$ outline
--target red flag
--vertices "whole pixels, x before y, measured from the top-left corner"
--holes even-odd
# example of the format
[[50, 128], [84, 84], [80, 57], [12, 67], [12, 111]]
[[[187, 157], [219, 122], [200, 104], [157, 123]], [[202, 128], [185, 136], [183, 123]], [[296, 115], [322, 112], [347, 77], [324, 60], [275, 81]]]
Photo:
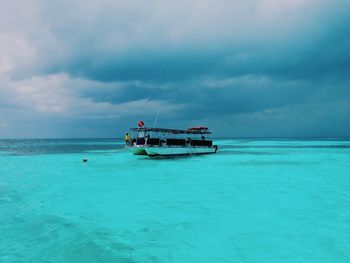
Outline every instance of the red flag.
[[144, 122], [140, 120], [139, 122], [138, 120], [138, 127], [143, 128], [144, 126]]

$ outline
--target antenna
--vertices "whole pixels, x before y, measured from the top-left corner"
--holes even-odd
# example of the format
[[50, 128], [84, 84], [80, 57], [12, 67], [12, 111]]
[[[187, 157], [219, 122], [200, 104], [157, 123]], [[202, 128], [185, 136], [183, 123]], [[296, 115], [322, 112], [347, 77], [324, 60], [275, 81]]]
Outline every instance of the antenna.
[[158, 109], [157, 113], [154, 123], [153, 128], [154, 128], [158, 119], [159, 114], [159, 110]]

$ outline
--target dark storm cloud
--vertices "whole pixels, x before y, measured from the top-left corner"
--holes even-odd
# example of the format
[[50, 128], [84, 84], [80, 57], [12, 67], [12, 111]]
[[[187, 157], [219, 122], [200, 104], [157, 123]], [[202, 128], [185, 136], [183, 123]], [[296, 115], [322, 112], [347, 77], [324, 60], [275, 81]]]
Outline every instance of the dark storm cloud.
[[[136, 80], [148, 82], [161, 83], [167, 82], [188, 80], [206, 74], [210, 74], [219, 62], [221, 57], [211, 53], [207, 54], [203, 53], [196, 53], [196, 51], [166, 51], [162, 50], [157, 53], [145, 50], [146, 51], [136, 53], [132, 52], [121, 55], [116, 55], [112, 54], [104, 56], [100, 56], [98, 52], [94, 55], [97, 57], [88, 57], [91, 55], [75, 58], [69, 64], [57, 67], [56, 71], [60, 71], [64, 70], [75, 77], [83, 77], [89, 79], [103, 82], [126, 81]], [[56, 70], [52, 67], [51, 72]]]
[[[301, 10], [301, 14], [310, 17], [302, 23], [298, 23], [297, 29], [287, 25], [288, 17], [275, 21], [281, 24], [281, 29], [286, 23], [283, 33], [268, 25], [247, 25], [246, 32], [239, 34], [233, 31], [226, 32], [214, 40], [196, 39], [197, 32], [188, 31], [188, 39], [181, 39], [180, 43], [173, 44], [171, 39], [163, 39], [167, 29], [154, 25], [154, 31], [147, 27], [141, 39], [134, 40], [119, 49], [117, 45], [132, 33], [132, 24], [128, 18], [114, 19], [97, 16], [90, 24], [86, 25], [78, 18], [71, 18], [65, 23], [61, 24], [53, 23], [52, 29], [54, 34], [68, 51], [64, 52], [63, 59], [52, 59], [45, 68], [44, 73], [66, 72], [75, 77], [80, 77], [103, 82], [126, 81], [136, 80], [145, 82], [162, 83], [191, 80], [206, 76], [225, 78], [246, 75], [265, 75], [273, 78], [300, 79], [316, 79], [331, 74], [346, 74], [350, 68], [350, 54], [349, 50], [350, 34], [350, 22], [346, 6], [335, 2], [333, 6], [326, 6], [329, 10], [315, 8], [314, 14]], [[104, 45], [103, 41], [109, 41], [109, 34], [116, 34], [117, 40], [111, 45]], [[265, 35], [262, 29], [273, 31]], [[46, 52], [53, 51], [44, 49], [43, 57], [47, 56]], [[236, 19], [231, 21], [223, 20], [227, 23], [235, 23]], [[205, 27], [200, 30], [205, 32]], [[142, 20], [135, 23], [143, 23]]]

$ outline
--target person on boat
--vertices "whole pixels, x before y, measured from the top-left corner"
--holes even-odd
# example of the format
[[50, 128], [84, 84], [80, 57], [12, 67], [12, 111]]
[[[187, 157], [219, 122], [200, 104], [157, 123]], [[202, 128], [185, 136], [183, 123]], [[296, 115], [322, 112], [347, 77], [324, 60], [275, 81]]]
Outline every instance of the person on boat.
[[129, 134], [127, 132], [125, 136], [125, 141], [126, 145], [130, 144], [131, 140], [131, 138]]

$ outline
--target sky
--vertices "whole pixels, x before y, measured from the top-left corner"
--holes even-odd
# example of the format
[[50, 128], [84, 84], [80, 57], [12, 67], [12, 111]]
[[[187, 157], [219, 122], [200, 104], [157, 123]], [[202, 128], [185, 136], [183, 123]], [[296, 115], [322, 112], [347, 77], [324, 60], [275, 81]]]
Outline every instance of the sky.
[[185, 128], [193, 126], [208, 126], [216, 136], [239, 137], [350, 137], [350, 1], [344, 0], [327, 1], [323, 0], [180, 0], [176, 1], [156, 0], [62, 0], [58, 1], [30, 0], [20, 1], [0, 0], [0, 138], [33, 138], [120, 137], [140, 120], [152, 127], [159, 112], [156, 126], [167, 128]]

